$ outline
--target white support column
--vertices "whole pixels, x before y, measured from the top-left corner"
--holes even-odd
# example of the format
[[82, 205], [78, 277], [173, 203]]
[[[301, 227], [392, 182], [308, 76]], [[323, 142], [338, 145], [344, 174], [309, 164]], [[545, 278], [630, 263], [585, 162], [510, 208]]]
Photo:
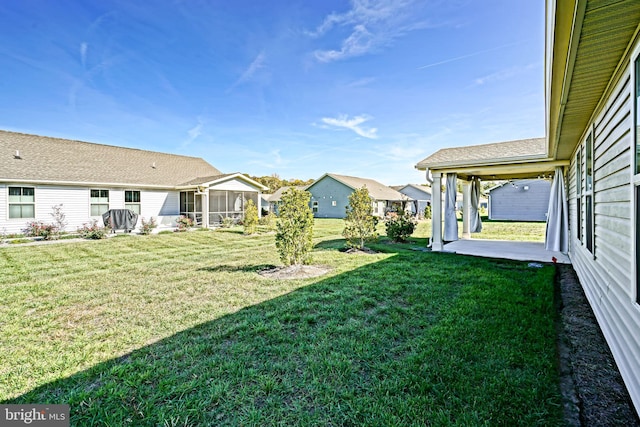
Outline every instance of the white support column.
[[431, 245], [432, 251], [436, 251], [438, 252], [443, 250], [442, 231], [442, 174], [438, 172], [439, 173], [432, 173], [433, 180], [432, 187], [432, 195], [431, 199], [432, 203], [432, 230]]
[[209, 228], [209, 189], [205, 188], [201, 197], [202, 197], [202, 227], [205, 228]]
[[470, 239], [471, 237], [470, 229], [471, 193], [471, 186], [469, 181], [463, 181], [462, 185], [463, 191], [463, 224], [462, 239]]

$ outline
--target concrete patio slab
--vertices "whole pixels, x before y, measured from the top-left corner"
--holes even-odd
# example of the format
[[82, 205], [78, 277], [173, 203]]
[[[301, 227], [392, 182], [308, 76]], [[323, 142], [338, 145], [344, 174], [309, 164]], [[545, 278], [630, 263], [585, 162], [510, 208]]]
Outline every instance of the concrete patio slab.
[[451, 252], [459, 254], [493, 258], [551, 263], [555, 257], [557, 263], [566, 264], [571, 264], [569, 257], [561, 252], [547, 251], [544, 247], [544, 243], [495, 240], [467, 239], [462, 239], [454, 242], [447, 243], [444, 247], [444, 252]]

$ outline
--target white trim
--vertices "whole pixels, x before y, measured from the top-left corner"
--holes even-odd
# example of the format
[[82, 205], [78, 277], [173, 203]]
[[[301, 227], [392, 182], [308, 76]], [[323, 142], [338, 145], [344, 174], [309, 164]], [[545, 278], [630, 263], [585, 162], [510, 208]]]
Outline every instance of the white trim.
[[631, 245], [632, 249], [631, 264], [631, 297], [635, 307], [640, 310], [640, 305], [638, 275], [640, 274], [636, 260], [638, 259], [639, 244], [637, 235], [640, 231], [638, 228], [638, 222], [640, 214], [637, 209], [639, 196], [637, 190], [640, 186], [640, 173], [636, 174], [638, 167], [636, 148], [637, 140], [640, 136], [637, 129], [638, 111], [636, 88], [639, 82], [636, 81], [636, 60], [640, 61], [640, 42], [633, 49], [629, 59], [630, 79], [630, 91], [632, 123], [630, 147], [631, 156], [630, 179], [630, 195], [632, 218], [631, 226], [632, 230], [631, 235]]

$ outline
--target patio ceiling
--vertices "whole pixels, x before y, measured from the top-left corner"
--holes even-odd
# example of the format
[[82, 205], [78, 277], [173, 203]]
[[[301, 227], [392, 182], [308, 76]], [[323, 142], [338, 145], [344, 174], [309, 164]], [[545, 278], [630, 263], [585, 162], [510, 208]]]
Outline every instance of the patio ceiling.
[[569, 159], [580, 140], [593, 115], [598, 113], [602, 100], [606, 98], [611, 90], [610, 84], [612, 77], [626, 68], [628, 64], [626, 58], [630, 44], [638, 35], [640, 16], [640, 8], [638, 0], [547, 0], [548, 23], [547, 34], [546, 63], [548, 146], [549, 157], [555, 159]]

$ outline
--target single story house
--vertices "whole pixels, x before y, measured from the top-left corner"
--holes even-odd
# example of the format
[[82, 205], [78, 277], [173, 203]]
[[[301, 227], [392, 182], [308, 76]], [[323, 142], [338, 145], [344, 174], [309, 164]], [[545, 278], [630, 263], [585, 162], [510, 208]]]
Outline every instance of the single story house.
[[370, 179], [326, 173], [306, 188], [311, 194], [311, 207], [315, 218], [344, 218], [346, 214], [346, 208], [349, 204], [349, 197], [354, 190], [366, 187], [372, 199], [373, 214], [382, 218], [388, 211], [398, 207], [405, 208], [405, 204], [409, 201], [408, 197], [389, 187], [374, 180]]
[[407, 204], [407, 208], [414, 214], [420, 216], [424, 216], [425, 208], [431, 204], [431, 188], [423, 185], [408, 184], [406, 185], [394, 186], [390, 187], [411, 199], [412, 203]]
[[223, 217], [242, 218], [246, 201], [252, 200], [257, 204], [261, 192], [265, 187], [240, 173], [224, 174], [201, 158], [192, 157], [5, 131], [0, 131], [0, 232], [9, 234], [21, 232], [31, 221], [53, 222], [52, 207], [60, 205], [67, 222], [66, 231], [72, 231], [96, 219], [102, 225], [102, 214], [111, 209], [130, 209], [143, 218], [155, 218], [161, 226], [172, 227], [180, 215], [190, 216], [198, 225], [206, 227], [220, 222]]
[[[553, 179], [548, 211], [546, 249], [567, 252], [611, 351], [637, 412], [640, 413], [640, 264], [640, 5], [637, 0], [546, 0], [545, 99], [546, 133], [544, 138], [453, 149], [436, 153], [416, 165], [418, 169], [427, 170], [434, 183], [433, 188], [439, 190], [443, 179], [454, 181], [457, 177], [465, 181], [530, 178], [552, 174]], [[441, 199], [434, 196], [433, 250], [443, 250], [442, 219], [435, 204]]]
[[269, 207], [269, 211], [277, 215], [278, 215], [278, 211], [281, 200], [282, 194], [291, 188], [296, 188], [300, 190], [306, 190], [307, 186], [286, 186], [278, 189], [273, 193], [268, 196]]
[[546, 221], [551, 185], [550, 181], [542, 179], [527, 179], [525, 180], [517, 180], [507, 181], [488, 190], [488, 219], [493, 220], [522, 221]]

